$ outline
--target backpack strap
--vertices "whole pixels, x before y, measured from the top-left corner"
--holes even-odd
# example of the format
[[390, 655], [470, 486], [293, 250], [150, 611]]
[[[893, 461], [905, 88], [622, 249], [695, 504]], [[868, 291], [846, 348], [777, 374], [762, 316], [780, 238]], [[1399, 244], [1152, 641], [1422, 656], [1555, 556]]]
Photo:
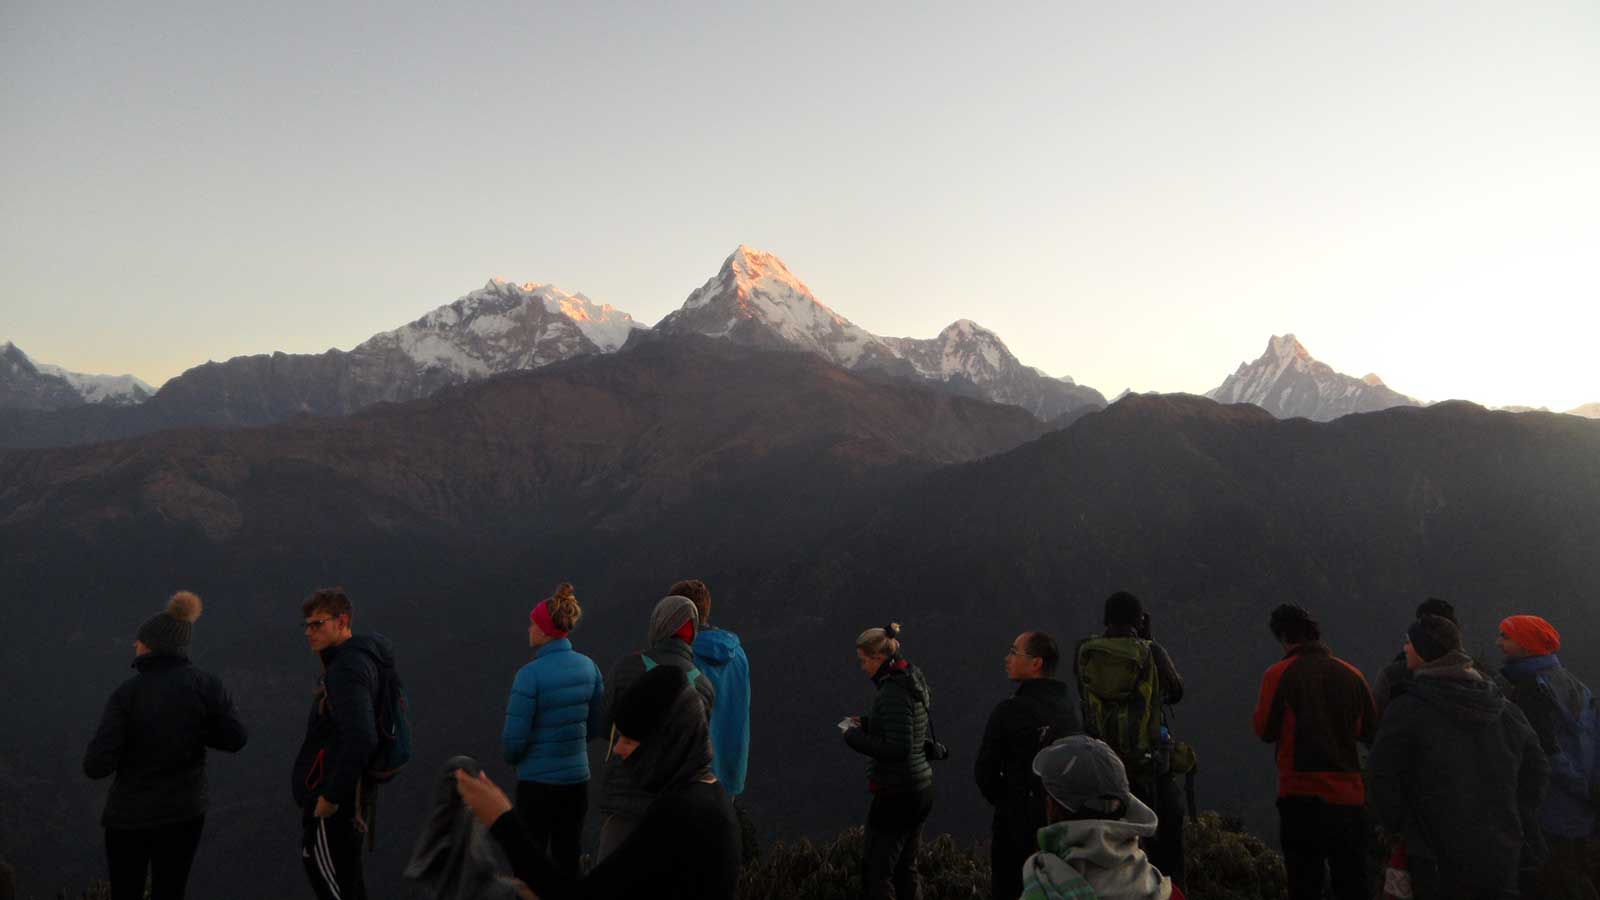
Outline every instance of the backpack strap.
[[[643, 662], [645, 672], [649, 672], [660, 665], [657, 661], [646, 653], [641, 652], [640, 656]], [[692, 667], [685, 672], [687, 682], [692, 686], [703, 674], [699, 668]]]

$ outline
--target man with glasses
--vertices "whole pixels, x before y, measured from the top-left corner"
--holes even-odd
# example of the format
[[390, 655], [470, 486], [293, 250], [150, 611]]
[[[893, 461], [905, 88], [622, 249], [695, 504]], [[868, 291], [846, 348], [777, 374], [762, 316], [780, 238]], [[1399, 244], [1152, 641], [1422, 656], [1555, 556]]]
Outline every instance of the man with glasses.
[[1004, 662], [1006, 676], [1018, 686], [1014, 694], [998, 703], [988, 720], [975, 765], [975, 779], [985, 798], [995, 807], [991, 846], [992, 898], [1016, 898], [1022, 893], [1022, 866], [1037, 847], [1036, 832], [1045, 825], [1045, 794], [1032, 766], [1035, 755], [1058, 739], [1083, 731], [1076, 703], [1066, 684], [1054, 678], [1060, 657], [1058, 643], [1049, 634], [1036, 631], [1019, 634], [1007, 650]]
[[309, 648], [318, 655], [324, 669], [315, 691], [304, 740], [294, 763], [292, 784], [295, 800], [302, 812], [302, 862], [319, 900], [366, 900], [360, 852], [365, 823], [361, 814], [366, 769], [379, 745], [375, 701], [383, 669], [395, 665], [390, 642], [378, 635], [355, 635], [352, 630], [353, 606], [342, 588], [316, 590], [302, 605], [303, 626]]

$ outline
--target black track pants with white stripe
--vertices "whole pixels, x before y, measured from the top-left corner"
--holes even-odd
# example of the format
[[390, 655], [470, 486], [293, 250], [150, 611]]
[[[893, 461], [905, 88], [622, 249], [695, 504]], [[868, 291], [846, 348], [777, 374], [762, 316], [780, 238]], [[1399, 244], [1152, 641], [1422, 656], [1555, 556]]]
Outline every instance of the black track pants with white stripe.
[[309, 880], [319, 900], [367, 900], [362, 867], [362, 835], [356, 830], [352, 816], [342, 810], [337, 815], [322, 819], [306, 816], [303, 821], [302, 860]]

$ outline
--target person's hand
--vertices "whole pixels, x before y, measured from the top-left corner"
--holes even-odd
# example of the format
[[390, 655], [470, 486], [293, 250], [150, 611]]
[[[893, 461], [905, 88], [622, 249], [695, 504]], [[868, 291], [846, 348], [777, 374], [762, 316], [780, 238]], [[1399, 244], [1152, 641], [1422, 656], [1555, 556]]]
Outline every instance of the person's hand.
[[512, 882], [518, 895], [525, 900], [539, 900], [539, 898], [525, 882], [513, 878]]
[[480, 772], [477, 777], [470, 776], [463, 769], [456, 769], [455, 774], [458, 791], [463, 800], [476, 816], [486, 827], [490, 827], [506, 812], [512, 809], [512, 804], [503, 791], [490, 780], [485, 772]]
[[315, 807], [314, 814], [315, 818], [327, 818], [332, 816], [339, 810], [339, 805], [332, 803], [325, 798], [319, 796]]

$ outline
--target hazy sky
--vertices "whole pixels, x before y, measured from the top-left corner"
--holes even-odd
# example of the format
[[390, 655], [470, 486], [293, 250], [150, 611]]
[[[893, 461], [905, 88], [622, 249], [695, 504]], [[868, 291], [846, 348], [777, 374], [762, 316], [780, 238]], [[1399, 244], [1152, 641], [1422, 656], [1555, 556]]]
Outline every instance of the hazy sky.
[[156, 384], [196, 363], [250, 352], [345, 349], [478, 287], [491, 276], [554, 283], [653, 322], [682, 302], [740, 242], [776, 252], [832, 308], [878, 334], [927, 337], [961, 316], [991, 327], [1023, 361], [1102, 389], [1207, 390], [1265, 347], [1269, 334], [1294, 331], [1317, 357], [1354, 376], [1373, 371], [1415, 397], [1573, 407], [1600, 395], [1600, 5], [1587, 2], [1300, 4], [904, 4], [479, 4], [457, 11], [431, 3], [87, 3], [6, 0], [0, 14], [0, 332], [38, 359], [89, 372], [134, 373]]

